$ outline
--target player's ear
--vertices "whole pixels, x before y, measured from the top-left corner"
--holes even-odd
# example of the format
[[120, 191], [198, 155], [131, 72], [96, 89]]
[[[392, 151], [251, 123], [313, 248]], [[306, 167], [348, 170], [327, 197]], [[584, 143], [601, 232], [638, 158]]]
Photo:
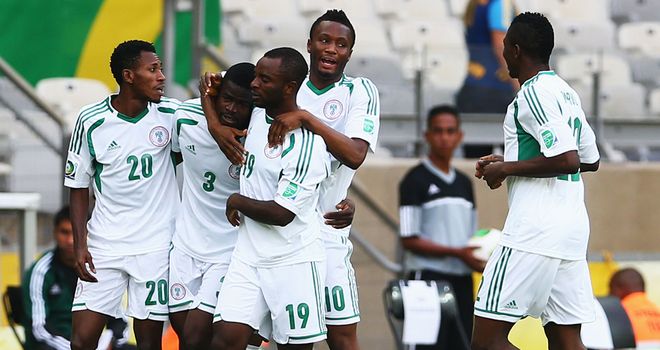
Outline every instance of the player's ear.
[[306, 44], [307, 50], [307, 52], [311, 54], [311, 39], [308, 39], [307, 42], [307, 46]]
[[123, 69], [122, 71], [122, 75], [123, 81], [130, 85], [133, 84], [134, 78], [134, 74], [132, 70], [128, 69]]
[[284, 87], [284, 91], [287, 96], [293, 95], [294, 96], [296, 95], [298, 84], [296, 81], [289, 81]]

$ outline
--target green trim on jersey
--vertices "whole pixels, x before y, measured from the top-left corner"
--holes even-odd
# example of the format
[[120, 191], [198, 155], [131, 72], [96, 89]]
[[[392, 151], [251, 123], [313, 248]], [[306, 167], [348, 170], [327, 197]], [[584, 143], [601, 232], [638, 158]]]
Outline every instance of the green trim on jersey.
[[87, 139], [90, 155], [95, 159], [96, 155], [92, 140], [92, 132], [101, 125], [102, 125], [106, 118], [102, 118], [97, 121], [91, 125], [87, 133]]
[[539, 76], [544, 75], [549, 75], [553, 76], [557, 74], [554, 71], [550, 70], [548, 71], [540, 71], [534, 76], [530, 78], [524, 83], [523, 83], [522, 87], [526, 87], [527, 85], [532, 84], [537, 81]]
[[80, 154], [81, 146], [83, 141], [84, 131], [84, 123], [90, 119], [100, 114], [111, 110], [109, 104], [109, 97], [107, 99], [99, 103], [88, 108], [80, 113], [77, 123], [72, 134], [72, 141], [69, 150], [77, 154]]
[[323, 306], [323, 301], [319, 292], [322, 284], [319, 277], [319, 273], [317, 270], [316, 262], [311, 262], [312, 277], [314, 284], [314, 289], [316, 301], [317, 310], [318, 324], [321, 328], [324, 323], [322, 318], [324, 318], [322, 315]]
[[287, 154], [294, 148], [295, 144], [295, 137], [293, 133], [290, 136], [290, 143], [289, 147], [285, 150], [283, 151], [281, 156], [282, 158]]
[[118, 111], [117, 112], [117, 117], [120, 119], [130, 123], [135, 124], [139, 122], [142, 118], [148, 114], [149, 110], [147, 106], [141, 113], [134, 117], [132, 117], [125, 115]]
[[195, 120], [186, 118], [180, 118], [182, 119], [177, 119], [176, 124], [176, 128], [177, 132], [180, 136], [180, 132], [182, 125], [191, 125], [193, 126], [198, 124], [199, 123]]
[[159, 107], [156, 109], [160, 112], [166, 113], [169, 114], [174, 114], [176, 110], [176, 109], [165, 107]]
[[518, 115], [519, 109], [517, 101], [514, 101], [514, 120], [516, 127], [517, 138], [518, 144], [518, 160], [526, 160], [531, 159], [537, 157], [541, 155], [540, 146], [536, 139], [524, 130], [518, 119]]
[[543, 125], [548, 122], [547, 117], [536, 94], [535, 90], [533, 85], [531, 85], [523, 91], [523, 95], [527, 103], [532, 114], [539, 125]]
[[370, 83], [367, 83], [365, 79], [361, 79], [361, 81], [366, 91], [369, 98], [369, 101], [367, 109], [367, 114], [374, 115], [376, 115], [377, 105], [378, 107], [378, 102], [376, 98], [377, 94], [375, 87]]
[[324, 335], [328, 334], [327, 333], [327, 331], [323, 331], [319, 333], [306, 336], [298, 336], [300, 337], [292, 336], [287, 337], [290, 339], [297, 340], [301, 340], [308, 339]]
[[291, 181], [302, 183], [306, 176], [311, 162], [314, 144], [314, 135], [311, 131], [301, 128], [302, 134], [302, 147], [301, 147], [296, 167], [296, 171]]
[[497, 307], [501, 293], [505, 273], [511, 253], [511, 248], [506, 247], [502, 247], [502, 253], [499, 258], [494, 268], [495, 272], [490, 282], [488, 292], [486, 303], [486, 310], [489, 310], [491, 312], [497, 312]]
[[205, 116], [202, 110], [198, 110], [188, 107], [181, 106], [176, 110], [179, 111], [184, 111], [202, 116]]
[[102, 125], [105, 120], [106, 119], [102, 118], [97, 121], [91, 125], [87, 133], [87, 140], [90, 154], [93, 160], [93, 164], [95, 169], [94, 176], [95, 183], [99, 193], [102, 193], [102, 189], [100, 176], [103, 169], [103, 164], [99, 163], [96, 159], [96, 155], [92, 140], [92, 132], [97, 128]]
[[265, 118], [265, 122], [268, 124], [272, 124], [274, 120], [273, 118], [269, 116], [265, 113], [264, 114]]
[[332, 84], [331, 84], [326, 87], [322, 89], [318, 89], [311, 81], [312, 80], [308, 80], [306, 84], [312, 92], [313, 92], [317, 95], [321, 95], [330, 90], [336, 85]]
[[98, 162], [99, 161], [94, 160], [93, 163], [95, 169], [94, 176], [95, 184], [100, 194], [101, 193], [102, 193], [101, 179], [100, 177], [103, 170], [103, 164]]

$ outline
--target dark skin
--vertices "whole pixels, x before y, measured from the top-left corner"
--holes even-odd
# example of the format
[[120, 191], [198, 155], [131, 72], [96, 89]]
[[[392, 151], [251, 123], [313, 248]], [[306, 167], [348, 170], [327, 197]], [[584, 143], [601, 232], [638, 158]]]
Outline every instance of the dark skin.
[[[266, 114], [277, 119], [279, 115], [297, 109], [295, 100], [298, 89], [298, 83], [294, 81], [289, 81], [281, 68], [281, 59], [264, 57], [258, 61], [255, 70], [255, 77], [251, 84], [253, 100], [255, 105], [266, 109]], [[276, 203], [274, 200], [268, 201], [255, 200], [234, 192], [228, 199], [226, 207], [226, 215], [230, 223], [236, 227], [239, 223], [239, 213], [265, 224], [283, 226], [289, 223], [295, 218], [295, 214]], [[213, 339], [211, 343], [211, 349], [234, 350], [244, 350], [253, 334], [253, 328], [246, 324], [225, 321], [221, 321], [213, 324]], [[278, 344], [278, 348], [293, 350], [311, 350], [314, 344]]]
[[[110, 101], [114, 109], [127, 116], [135, 117], [145, 110], [149, 102], [159, 102], [163, 94], [165, 79], [163, 74], [161, 61], [155, 53], [143, 51], [134, 66], [123, 70], [119, 93]], [[70, 190], [71, 214], [74, 236], [75, 271], [81, 280], [89, 282], [98, 282], [92, 256], [88, 250], [87, 241], [87, 213], [89, 206], [89, 188], [79, 188]], [[90, 310], [73, 311], [72, 349], [78, 350], [87, 349], [96, 349], [97, 342], [107, 321], [107, 316]], [[163, 321], [143, 320], [134, 319], [134, 329], [139, 349], [161, 349], [161, 344], [160, 340], [163, 327]]]
[[[216, 141], [223, 152], [233, 164], [242, 164], [244, 149], [238, 138], [245, 136], [246, 131], [237, 129], [231, 126], [221, 122], [220, 117], [217, 111], [222, 110], [222, 107], [215, 103], [216, 99], [214, 97], [217, 93], [222, 81], [221, 75], [213, 73], [205, 73], [200, 80], [200, 90], [202, 105], [207, 122], [209, 131]], [[324, 214], [325, 224], [329, 225], [337, 229], [345, 228], [351, 225], [355, 211], [355, 203], [351, 200], [347, 198], [336, 205], [337, 211]], [[285, 213], [280, 213], [277, 221], [270, 224], [281, 226], [286, 225], [285, 220], [290, 216]], [[233, 222], [239, 222], [236, 214], [231, 213]], [[249, 211], [254, 215], [259, 215], [259, 213], [255, 213], [248, 208], [243, 208]], [[276, 208], [271, 208], [271, 210], [279, 210]], [[282, 117], [280, 115], [276, 120]], [[265, 220], [263, 216], [260, 217]]]
[[[591, 164], [580, 164], [579, 156], [577, 151], [570, 151], [553, 157], [540, 156], [535, 158], [519, 161], [505, 161], [501, 155], [489, 155], [478, 160], [475, 166], [475, 177], [484, 179], [491, 189], [499, 188], [504, 180], [509, 176], [542, 177], [553, 177], [563, 174], [572, 174], [578, 171], [594, 171], [598, 169], [598, 162]], [[516, 24], [509, 28], [503, 41], [504, 45], [503, 55], [511, 77], [517, 79], [521, 85], [541, 71], [549, 70], [549, 64], [524, 51], [515, 41]], [[475, 316], [472, 344], [472, 350], [491, 349], [518, 349], [508, 341], [508, 335], [514, 324], [512, 323]], [[581, 325], [561, 325], [551, 322], [544, 326], [544, 330], [548, 339], [549, 349], [581, 350], [585, 348], [581, 341], [580, 334]]]
[[[454, 151], [460, 144], [463, 136], [457, 117], [449, 113], [442, 113], [435, 116], [429, 121], [425, 137], [430, 150], [428, 157], [434, 165], [445, 173], [449, 173]], [[400, 239], [404, 248], [417, 254], [437, 257], [448, 256], [453, 256], [459, 258], [467, 265], [474, 270], [482, 272], [485, 266], [485, 262], [474, 257], [473, 252], [477, 247], [464, 247], [456, 248], [438, 244], [430, 240], [422, 238], [419, 236], [414, 236]]]
[[[252, 109], [252, 98], [250, 90], [239, 86], [231, 81], [227, 80], [221, 85], [219, 92], [214, 90], [212, 94], [202, 94], [201, 99], [202, 106], [208, 118], [222, 125], [242, 130], [246, 129], [249, 122]], [[188, 350], [209, 348], [213, 330], [212, 325], [213, 315], [199, 309], [193, 309], [169, 314], [170, 320], [179, 338], [180, 343]], [[262, 342], [258, 339], [250, 343], [254, 345], [258, 345]], [[220, 116], [214, 111], [222, 111]]]

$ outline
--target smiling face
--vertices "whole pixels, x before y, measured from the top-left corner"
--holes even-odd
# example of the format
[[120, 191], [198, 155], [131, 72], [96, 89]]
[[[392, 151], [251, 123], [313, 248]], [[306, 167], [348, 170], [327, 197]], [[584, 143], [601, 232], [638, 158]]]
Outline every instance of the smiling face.
[[222, 84], [220, 91], [219, 97], [216, 101], [216, 108], [220, 113], [220, 122], [224, 125], [239, 129], [244, 129], [248, 126], [252, 108], [252, 96], [250, 90], [239, 86], [233, 82], [225, 79]]
[[341, 78], [345, 67], [351, 57], [354, 40], [353, 36], [349, 27], [340, 23], [331, 21], [322, 21], [315, 28], [307, 44], [307, 49], [310, 54], [310, 74], [315, 75], [323, 80], [332, 81], [337, 81]]
[[136, 95], [152, 102], [159, 103], [164, 93], [165, 81], [165, 77], [162, 71], [162, 65], [160, 59], [154, 52], [142, 51], [139, 58], [132, 69], [124, 69], [123, 75], [124, 81], [130, 85]]

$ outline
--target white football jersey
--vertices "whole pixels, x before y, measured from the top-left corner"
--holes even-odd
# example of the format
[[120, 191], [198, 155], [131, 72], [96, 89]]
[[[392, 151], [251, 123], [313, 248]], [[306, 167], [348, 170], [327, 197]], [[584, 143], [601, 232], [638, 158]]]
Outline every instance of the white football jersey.
[[179, 105], [179, 101], [163, 97], [160, 103], [149, 103], [144, 112], [135, 117], [128, 117], [115, 110], [111, 105], [112, 95], [102, 101], [82, 108], [71, 137], [65, 172], [64, 185], [71, 188], [86, 188], [92, 186], [96, 200], [91, 218], [88, 222], [88, 247], [91, 253], [100, 252], [104, 255], [118, 256], [139, 254], [169, 248], [174, 228], [175, 217], [179, 204], [179, 198], [170, 143], [175, 111]]
[[320, 226], [315, 209], [318, 203], [319, 185], [329, 174], [329, 156], [322, 138], [303, 128], [293, 130], [286, 135], [284, 144], [272, 148], [268, 146], [267, 135], [272, 120], [262, 108], [254, 108], [245, 143], [246, 156], [240, 177], [240, 194], [255, 200], [275, 202], [295, 214], [294, 221], [283, 227], [264, 224], [242, 215], [234, 257], [250, 265], [260, 267], [273, 267], [312, 261], [320, 261], [325, 259], [325, 250], [320, 238]]
[[[308, 111], [333, 129], [351, 138], [358, 138], [368, 142], [372, 153], [376, 147], [379, 128], [380, 107], [378, 90], [368, 78], [354, 78], [343, 76], [340, 81], [321, 90], [317, 89], [307, 77], [297, 96], [297, 102], [300, 107]], [[355, 171], [332, 158], [331, 175], [321, 184], [318, 214], [324, 232], [334, 233], [344, 236], [349, 236], [350, 227], [338, 230], [324, 224], [323, 214], [336, 211], [335, 206], [346, 197], [348, 189], [352, 181]]]
[[199, 98], [186, 101], [180, 105], [175, 114], [175, 123], [172, 141], [173, 152], [181, 152], [183, 159], [181, 166], [183, 175], [182, 196], [182, 206], [177, 216], [175, 233], [173, 239], [174, 246], [195, 258], [207, 262], [221, 262], [224, 255], [234, 249], [239, 229], [232, 226], [226, 219], [225, 213], [227, 197], [239, 191], [239, 166], [233, 165], [220, 150], [209, 131]]
[[[584, 201], [584, 187], [581, 177], [579, 173], [549, 178], [517, 177], [507, 177], [509, 211], [503, 231], [502, 245], [516, 249], [568, 260], [585, 259], [589, 233], [589, 221]], [[595, 136], [586, 119], [577, 93], [563, 80], [552, 71], [542, 71], [524, 83], [514, 100], [509, 106], [504, 123], [505, 144], [504, 161], [526, 160], [542, 155], [548, 158], [577, 149], [581, 163], [594, 163], [600, 158], [596, 145]]]

